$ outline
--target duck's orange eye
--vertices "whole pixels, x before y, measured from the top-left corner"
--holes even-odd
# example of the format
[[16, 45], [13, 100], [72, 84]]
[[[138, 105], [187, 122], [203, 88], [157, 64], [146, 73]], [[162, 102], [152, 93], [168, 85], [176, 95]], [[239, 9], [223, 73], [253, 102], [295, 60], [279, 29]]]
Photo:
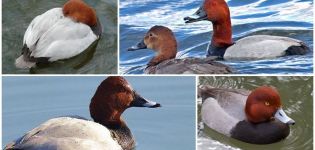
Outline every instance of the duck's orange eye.
[[268, 106], [270, 105], [270, 103], [266, 101], [265, 100], [265, 105]]

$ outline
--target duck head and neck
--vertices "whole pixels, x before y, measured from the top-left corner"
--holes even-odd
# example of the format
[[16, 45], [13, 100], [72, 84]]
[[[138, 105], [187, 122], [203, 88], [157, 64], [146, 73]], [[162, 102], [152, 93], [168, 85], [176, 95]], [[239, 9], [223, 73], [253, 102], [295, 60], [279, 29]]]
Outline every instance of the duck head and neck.
[[77, 22], [79, 22], [88, 25], [96, 35], [100, 36], [102, 33], [102, 27], [97, 17], [96, 11], [82, 0], [69, 0], [69, 1], [65, 3], [62, 9], [62, 11], [65, 17], [68, 17]]
[[102, 82], [97, 89], [91, 101], [90, 106], [90, 114], [94, 121], [101, 124], [109, 129], [122, 147], [124, 149], [130, 149], [134, 147], [135, 143], [132, 135], [129, 128], [128, 128], [121, 115], [127, 108], [134, 107], [143, 107], [154, 108], [162, 106], [155, 102], [150, 101], [142, 97], [136, 92], [132, 88], [128, 82], [122, 77], [114, 76], [109, 77]]
[[163, 61], [170, 59], [172, 59], [176, 57], [177, 49], [177, 42], [175, 37], [173, 33], [169, 28], [162, 26], [153, 26], [145, 35], [143, 39], [136, 45], [129, 48], [128, 51], [133, 51], [141, 49], [146, 49], [148, 48], [153, 50], [157, 53], [155, 57], [151, 59], [149, 63], [148, 62], [148, 67], [157, 65]]
[[97, 23], [97, 18], [95, 10], [89, 6], [82, 0], [69, 0], [68, 2], [64, 4], [63, 8], [62, 8], [64, 16], [69, 17], [78, 22], [80, 22], [88, 25], [91, 26], [91, 27], [96, 25]]
[[233, 138], [246, 142], [256, 144], [268, 144], [276, 142], [281, 140], [285, 138], [289, 135], [290, 131], [289, 125], [295, 124], [294, 120], [288, 117], [282, 109], [282, 107], [279, 94], [274, 88], [265, 86], [261, 86], [252, 91], [249, 95], [246, 102], [244, 111], [246, 115], [245, 116], [247, 119], [238, 122], [233, 128], [230, 133]]
[[193, 16], [185, 17], [184, 19], [186, 24], [187, 23], [191, 23], [200, 21], [204, 20], [211, 21], [213, 26], [213, 33], [211, 42], [208, 47], [208, 56], [219, 56], [223, 57], [224, 53], [227, 48], [233, 44], [232, 35], [232, 29], [231, 24], [230, 13], [229, 8], [225, 0], [204, 0], [204, 1], [200, 7], [194, 14]]
[[296, 122], [290, 118], [286, 115], [282, 108], [280, 97], [278, 92], [274, 89], [270, 87], [264, 86], [256, 88], [253, 92], [252, 90], [251, 94], [248, 97], [246, 102], [245, 109], [245, 113], [248, 121], [255, 124], [257, 123], [266, 122], [270, 121], [276, 118], [280, 121], [286, 124], [292, 125]]

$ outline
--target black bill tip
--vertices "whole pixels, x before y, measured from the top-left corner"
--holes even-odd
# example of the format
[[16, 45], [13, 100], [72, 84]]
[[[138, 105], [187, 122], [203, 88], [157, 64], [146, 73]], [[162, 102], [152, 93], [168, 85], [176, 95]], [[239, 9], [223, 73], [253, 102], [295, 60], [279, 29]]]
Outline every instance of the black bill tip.
[[136, 45], [131, 47], [126, 50], [128, 51], [133, 51], [143, 49], [147, 49], [147, 45], [143, 42], [145, 41], [143, 40], [141, 41], [137, 44]]
[[157, 103], [155, 105], [148, 107], [151, 108], [155, 108], [162, 107], [161, 104]]
[[190, 17], [185, 17], [184, 19], [185, 23], [191, 23], [192, 19], [193, 20], [195, 19]]

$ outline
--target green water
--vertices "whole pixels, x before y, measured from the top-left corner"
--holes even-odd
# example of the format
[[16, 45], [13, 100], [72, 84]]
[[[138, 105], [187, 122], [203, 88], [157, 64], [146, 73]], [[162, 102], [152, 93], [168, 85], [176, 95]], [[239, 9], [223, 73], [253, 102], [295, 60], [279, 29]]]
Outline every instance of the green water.
[[[212, 148], [221, 149], [232, 149], [265, 150], [313, 150], [313, 100], [312, 96], [313, 86], [313, 77], [201, 77], [198, 84], [201, 85], [209, 85], [217, 87], [241, 88], [251, 90], [262, 85], [271, 85], [277, 88], [280, 94], [284, 110], [287, 114], [289, 116], [296, 121], [296, 124], [290, 127], [291, 133], [287, 138], [279, 142], [265, 145], [260, 145], [250, 144], [233, 139], [223, 135], [205, 126], [203, 129], [198, 128], [198, 139], [197, 141], [198, 149], [201, 150]], [[200, 115], [200, 110], [201, 102], [198, 102], [198, 123], [201, 124]]]
[[77, 57], [68, 60], [60, 61], [45, 66], [41, 66], [34, 69], [17, 69], [14, 64], [16, 58], [20, 55], [23, 42], [24, 33], [33, 18], [52, 8], [60, 7], [68, 0], [52, 0], [54, 1], [46, 0], [3, 0], [2, 5], [2, 62], [3, 66], [2, 70], [4, 74], [26, 74], [30, 73], [51, 74], [51, 73], [58, 74], [108, 74], [117, 73], [117, 0], [89, 0], [85, 2], [95, 9], [103, 28], [103, 33], [102, 37], [98, 42], [98, 44], [92, 45], [90, 49]]

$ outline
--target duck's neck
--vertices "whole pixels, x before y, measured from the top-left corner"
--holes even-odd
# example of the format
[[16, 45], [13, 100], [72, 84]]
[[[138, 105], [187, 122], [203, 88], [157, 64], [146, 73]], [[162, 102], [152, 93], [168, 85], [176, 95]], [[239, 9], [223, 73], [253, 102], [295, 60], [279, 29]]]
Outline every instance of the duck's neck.
[[121, 118], [121, 123], [119, 127], [116, 127], [118, 126], [112, 128], [108, 127], [111, 132], [113, 137], [117, 140], [118, 144], [125, 150], [130, 150], [134, 148], [135, 146], [135, 141], [133, 136], [130, 130], [124, 121]]
[[232, 37], [232, 31], [230, 18], [228, 16], [228, 19], [221, 21], [216, 22], [212, 22], [213, 26], [213, 33], [211, 43], [209, 43], [207, 50], [207, 57], [210, 56], [218, 56], [219, 58], [223, 58], [225, 53], [226, 49], [233, 44]]
[[226, 47], [227, 47], [233, 44], [232, 37], [232, 31], [231, 22], [230, 18], [220, 21], [214, 22], [212, 22], [213, 26], [213, 34], [212, 38], [211, 45], [219, 48]]
[[119, 127], [120, 125], [123, 121], [121, 117], [121, 115], [123, 111], [114, 110], [110, 108], [105, 108], [101, 111], [98, 111], [94, 113], [91, 110], [91, 114], [94, 114], [92, 115], [91, 115], [94, 121], [101, 124], [106, 127], [111, 128]]
[[133, 136], [130, 130], [126, 124], [123, 119], [120, 115], [122, 113], [114, 113], [110, 115], [109, 115], [103, 119], [101, 119], [105, 121], [95, 121], [101, 124], [107, 128], [111, 131], [112, 136], [124, 150], [130, 150], [134, 148], [135, 146], [135, 141]]

